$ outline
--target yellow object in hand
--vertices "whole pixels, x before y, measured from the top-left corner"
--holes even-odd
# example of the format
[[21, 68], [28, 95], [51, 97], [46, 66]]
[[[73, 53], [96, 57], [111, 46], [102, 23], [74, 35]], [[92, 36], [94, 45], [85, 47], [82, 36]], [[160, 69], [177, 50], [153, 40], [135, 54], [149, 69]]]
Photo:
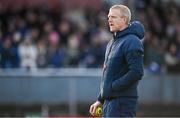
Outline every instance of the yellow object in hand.
[[102, 114], [102, 108], [101, 107], [97, 107], [96, 112], [96, 116], [101, 116]]

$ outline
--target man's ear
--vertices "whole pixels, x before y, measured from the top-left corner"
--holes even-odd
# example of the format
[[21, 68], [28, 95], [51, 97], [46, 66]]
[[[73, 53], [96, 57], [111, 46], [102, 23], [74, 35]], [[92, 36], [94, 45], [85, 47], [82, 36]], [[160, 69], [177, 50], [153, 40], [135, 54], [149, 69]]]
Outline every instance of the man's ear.
[[124, 24], [125, 23], [127, 22], [127, 18], [125, 17], [123, 17]]

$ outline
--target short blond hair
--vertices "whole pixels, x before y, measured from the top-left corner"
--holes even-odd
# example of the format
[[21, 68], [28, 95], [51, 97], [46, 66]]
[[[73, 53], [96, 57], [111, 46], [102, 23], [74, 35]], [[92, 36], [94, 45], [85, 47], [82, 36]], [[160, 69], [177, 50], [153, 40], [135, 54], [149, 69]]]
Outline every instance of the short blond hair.
[[129, 8], [127, 6], [123, 5], [114, 5], [109, 9], [116, 9], [120, 10], [120, 12], [121, 16], [126, 17], [127, 21], [126, 23], [129, 24], [131, 19], [131, 12]]

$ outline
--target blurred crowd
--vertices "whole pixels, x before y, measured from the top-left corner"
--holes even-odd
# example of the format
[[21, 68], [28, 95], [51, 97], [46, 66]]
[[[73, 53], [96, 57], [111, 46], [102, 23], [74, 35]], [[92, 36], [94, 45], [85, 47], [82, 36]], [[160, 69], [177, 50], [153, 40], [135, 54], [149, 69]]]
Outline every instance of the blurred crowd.
[[143, 1], [145, 0], [140, 0], [136, 3], [137, 17], [145, 26], [146, 30], [146, 32], [144, 41], [145, 51], [145, 64], [150, 71], [155, 72], [167, 72], [176, 73], [180, 72], [180, 13], [179, 15], [180, 8], [180, 4], [177, 3], [172, 0], [170, 0], [166, 3], [162, 3], [162, 0], [152, 1], [153, 0], [149, 0]]
[[[65, 10], [59, 8], [59, 9], [50, 10], [44, 7], [38, 7], [15, 9], [8, 9], [4, 10], [0, 9], [0, 68], [25, 68], [29, 69], [46, 68], [76, 67], [94, 68], [103, 66], [104, 55], [107, 43], [112, 37], [107, 24], [107, 20], [108, 6], [105, 6], [98, 10], [87, 8], [77, 8]], [[144, 40], [145, 52], [145, 65], [151, 72], [180, 72], [180, 13], [179, 15], [180, 8], [178, 4], [170, 0], [168, 3], [151, 2], [151, 0], [139, 0], [134, 4], [135, 8], [135, 19], [139, 20], [145, 25], [146, 31]]]
[[35, 8], [9, 9], [4, 11], [0, 11], [0, 17], [1, 15], [0, 24], [1, 27], [0, 32], [0, 68], [25, 68], [29, 69], [44, 68], [49, 68], [72, 67], [101, 67], [103, 62], [106, 45], [108, 41], [111, 37], [111, 33], [108, 32], [107, 26], [106, 15], [105, 11], [101, 10], [98, 11], [93, 9], [88, 8], [84, 9], [80, 8], [76, 8], [69, 10], [58, 9], [50, 10], [46, 8], [40, 7], [42, 8]]

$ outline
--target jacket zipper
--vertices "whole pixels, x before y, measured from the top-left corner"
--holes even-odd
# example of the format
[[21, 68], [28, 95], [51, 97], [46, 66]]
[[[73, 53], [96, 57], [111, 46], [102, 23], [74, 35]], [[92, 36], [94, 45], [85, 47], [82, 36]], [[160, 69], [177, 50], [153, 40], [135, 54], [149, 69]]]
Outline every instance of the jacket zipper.
[[116, 40], [112, 39], [113, 40], [110, 46], [110, 48], [106, 57], [103, 67], [103, 76], [105, 71], [107, 67], [107, 65], [106, 64], [109, 59], [110, 54], [112, 50], [113, 45], [115, 41]]

